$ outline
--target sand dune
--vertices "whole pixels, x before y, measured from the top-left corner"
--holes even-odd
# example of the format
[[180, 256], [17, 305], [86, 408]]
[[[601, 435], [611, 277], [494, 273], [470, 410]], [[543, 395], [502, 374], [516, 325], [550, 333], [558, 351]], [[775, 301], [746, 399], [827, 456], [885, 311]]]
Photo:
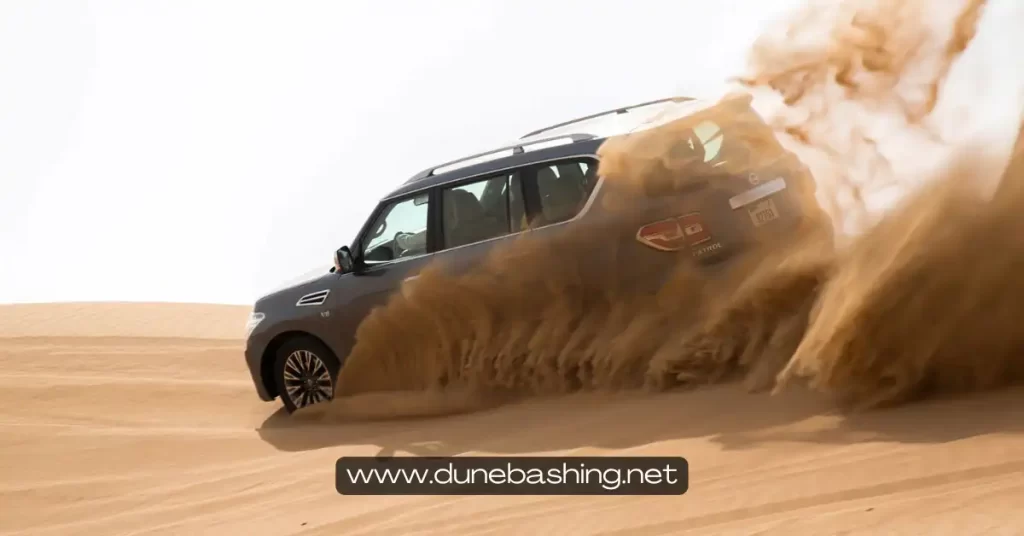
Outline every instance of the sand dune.
[[99, 303], [79, 302], [54, 304], [13, 304], [0, 306], [0, 337], [164, 337], [206, 339], [236, 339], [243, 334], [245, 321], [251, 307], [235, 305], [172, 303], [127, 303], [109, 302]]
[[[473, 414], [432, 419], [326, 425], [286, 418], [256, 398], [241, 360], [242, 342], [146, 337], [123, 315], [135, 316], [131, 307], [75, 306], [102, 326], [127, 325], [131, 336], [0, 339], [0, 504], [0, 534], [538, 534], [799, 534], [888, 533], [1011, 534], [1021, 521], [1018, 507], [1024, 495], [1024, 427], [1016, 411], [1024, 401], [1024, 390], [1012, 390], [846, 417], [834, 414], [832, 404], [801, 391], [767, 398], [727, 385], [697, 391], [656, 394], [586, 394], [533, 400]], [[333, 462], [338, 456], [380, 454], [450, 455], [559, 453], [571, 455], [684, 455], [692, 462], [690, 492], [674, 497], [342, 497], [333, 490]], [[210, 308], [171, 305], [165, 315], [210, 315]], [[233, 323], [236, 311], [224, 307], [222, 323]], [[52, 318], [67, 317], [64, 306], [54, 305]], [[149, 304], [146, 311], [162, 311], [161, 305]], [[158, 337], [175, 335], [161, 326]]]
[[[775, 114], [772, 125], [819, 156], [814, 176], [829, 194], [859, 201], [863, 183], [937, 175], [966, 189], [917, 198], [850, 248], [822, 258], [795, 256], [741, 285], [691, 333], [678, 329], [679, 313], [695, 314], [685, 272], [665, 293], [672, 300], [633, 304], [624, 293], [608, 292], [605, 300], [580, 301], [579, 288], [519, 268], [499, 286], [484, 272], [458, 286], [423, 286], [428, 277], [418, 279], [410, 298], [397, 298], [362, 329], [361, 346], [342, 373], [342, 388], [362, 394], [285, 418], [277, 406], [258, 401], [242, 361], [241, 329], [247, 307], [173, 304], [69, 304], [0, 307], [0, 532], [7, 534], [605, 534], [1019, 534], [1024, 470], [1024, 388], [992, 389], [1022, 374], [1018, 275], [1024, 259], [1019, 239], [1024, 159], [1004, 173], [1000, 201], [983, 201], [973, 192], [995, 165], [975, 165], [945, 173], [904, 170], [881, 147], [871, 119], [896, 124], [886, 146], [947, 148], [940, 134], [926, 127], [955, 59], [968, 48], [983, 1], [949, 3], [949, 29], [937, 38], [919, 22], [934, 6], [920, 2], [878, 5], [831, 28], [815, 53], [797, 49], [792, 34], [759, 43], [746, 87], [774, 90], [797, 115]], [[334, 492], [334, 461], [342, 455], [681, 455], [690, 459], [690, 492], [673, 497], [343, 497]], [[544, 379], [527, 400], [481, 409], [477, 399], [445, 398], [424, 388], [464, 383], [499, 387]], [[727, 382], [682, 392], [677, 385], [717, 382], [738, 368], [756, 372], [760, 360], [776, 385], [795, 384], [768, 397]], [[402, 337], [390, 316], [425, 318], [416, 300], [445, 298], [439, 288], [469, 299], [445, 301], [447, 320]], [[537, 303], [494, 300], [504, 291], [541, 286], [570, 300], [542, 300], [549, 307], [540, 318]], [[632, 386], [653, 378], [663, 392], [549, 394], [581, 386]], [[871, 407], [916, 401], [886, 410], [841, 414], [829, 394]], [[468, 324], [464, 317], [488, 318], [484, 297], [503, 305], [504, 322]], [[368, 417], [425, 411], [437, 408], [445, 417], [376, 421]], [[397, 356], [394, 340], [409, 340], [410, 351]], [[972, 389], [988, 391], [951, 399], [947, 393]], [[479, 411], [456, 415], [462, 401]], [[405, 393], [368, 392], [385, 388], [405, 388]]]

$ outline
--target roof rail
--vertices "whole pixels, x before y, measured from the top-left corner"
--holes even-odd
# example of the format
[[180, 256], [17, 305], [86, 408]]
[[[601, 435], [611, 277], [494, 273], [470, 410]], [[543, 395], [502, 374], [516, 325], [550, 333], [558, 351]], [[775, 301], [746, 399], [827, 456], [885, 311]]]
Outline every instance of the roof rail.
[[576, 123], [596, 118], [607, 115], [627, 113], [630, 110], [667, 102], [674, 102], [678, 103], [695, 100], [695, 99], [688, 97], [677, 96], [655, 100], [618, 108], [590, 115], [567, 121], [550, 126], [530, 132], [520, 138], [521, 139], [527, 138], [544, 132]]
[[566, 139], [571, 143], [595, 139], [594, 135], [582, 133], [575, 133], [560, 135], [534, 140], [524, 143], [515, 143], [465, 157], [439, 164], [426, 169], [417, 174], [407, 181], [408, 184], [434, 175], [436, 170], [446, 167], [510, 150], [515, 154], [521, 154], [525, 152], [525, 148], [534, 145], [538, 145], [555, 141]]

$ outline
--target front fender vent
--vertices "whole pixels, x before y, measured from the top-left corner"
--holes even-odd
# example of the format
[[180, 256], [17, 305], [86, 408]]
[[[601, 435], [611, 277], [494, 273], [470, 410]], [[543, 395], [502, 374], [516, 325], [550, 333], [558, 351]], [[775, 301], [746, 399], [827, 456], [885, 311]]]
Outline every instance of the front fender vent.
[[315, 292], [303, 296], [297, 301], [296, 306], [309, 306], [322, 305], [326, 300], [329, 294], [330, 290], [323, 290]]

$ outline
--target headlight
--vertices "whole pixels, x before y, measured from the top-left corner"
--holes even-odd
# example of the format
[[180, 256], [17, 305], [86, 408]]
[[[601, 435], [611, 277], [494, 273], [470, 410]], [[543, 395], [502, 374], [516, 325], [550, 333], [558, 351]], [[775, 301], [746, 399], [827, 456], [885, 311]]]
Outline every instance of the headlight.
[[265, 313], [251, 312], [246, 324], [246, 338], [248, 338], [256, 327], [260, 324], [265, 317]]

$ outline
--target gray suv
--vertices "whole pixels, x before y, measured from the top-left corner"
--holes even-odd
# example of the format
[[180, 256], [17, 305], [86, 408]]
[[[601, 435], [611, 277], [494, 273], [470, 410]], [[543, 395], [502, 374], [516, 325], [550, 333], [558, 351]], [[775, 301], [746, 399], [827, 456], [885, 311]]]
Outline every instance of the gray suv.
[[[654, 101], [600, 113], [532, 132], [511, 144], [426, 169], [411, 178], [380, 201], [351, 244], [335, 251], [335, 267], [323, 275], [262, 297], [255, 304], [248, 323], [245, 356], [258, 396], [266, 402], [280, 396], [288, 412], [334, 398], [337, 376], [355, 342], [356, 329], [373, 308], [383, 304], [403, 281], [414, 277], [427, 264], [439, 259], [450, 269], [463, 270], [482, 260], [489, 250], [521, 232], [542, 233], [598, 223], [605, 214], [602, 198], [610, 189], [598, 172], [598, 149], [606, 139], [680, 118], [694, 119], [688, 149], [697, 153], [700, 166], [684, 187], [651, 185], [638, 201], [641, 209], [625, 232], [610, 239], [621, 239], [637, 264], [668, 269], [684, 254], [705, 265], [720, 264], [745, 247], [746, 238], [764, 228], [786, 229], [808, 216], [802, 201], [814, 182], [795, 156], [778, 146], [776, 155], [757, 169], [715, 177], [715, 164], [749, 150], [731, 128], [771, 130], [749, 106], [751, 100], [710, 102], [680, 97]], [[746, 116], [740, 127], [721, 128], [715, 119], [725, 105], [734, 116], [738, 105]]]

